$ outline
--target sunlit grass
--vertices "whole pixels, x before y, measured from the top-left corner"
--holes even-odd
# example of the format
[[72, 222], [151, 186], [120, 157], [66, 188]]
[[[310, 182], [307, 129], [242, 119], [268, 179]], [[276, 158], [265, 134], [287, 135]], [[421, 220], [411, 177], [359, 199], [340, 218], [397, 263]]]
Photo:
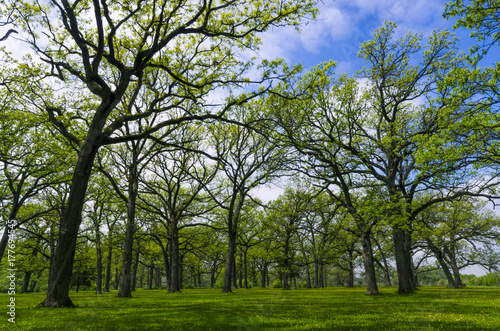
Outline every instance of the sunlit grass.
[[218, 289], [185, 290], [181, 293], [169, 294], [162, 290], [137, 290], [132, 298], [125, 299], [115, 298], [116, 291], [98, 296], [91, 292], [71, 293], [71, 298], [78, 308], [49, 309], [36, 306], [44, 299], [45, 293], [16, 294], [16, 326], [8, 322], [7, 306], [10, 295], [0, 293], [0, 306], [5, 307], [0, 322], [0, 328], [17, 330], [329, 330], [333, 329], [356, 330], [364, 329], [383, 330], [424, 330], [443, 329], [500, 330], [500, 288], [469, 288], [458, 290], [443, 288], [421, 288], [415, 295], [401, 296], [396, 294], [397, 288], [381, 288], [382, 295], [374, 297], [364, 295], [364, 288], [335, 288], [285, 291], [278, 289], [262, 289], [236, 290], [234, 294], [220, 294]]

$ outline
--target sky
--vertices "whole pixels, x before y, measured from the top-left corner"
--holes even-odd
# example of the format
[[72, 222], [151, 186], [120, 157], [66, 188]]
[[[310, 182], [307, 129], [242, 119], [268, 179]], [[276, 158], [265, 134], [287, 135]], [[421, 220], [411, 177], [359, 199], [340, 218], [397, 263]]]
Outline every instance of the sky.
[[[272, 29], [261, 36], [263, 44], [259, 53], [262, 58], [271, 59], [282, 57], [290, 64], [302, 63], [307, 69], [324, 61], [333, 60], [337, 62], [337, 73], [353, 74], [364, 66], [364, 60], [357, 58], [357, 53], [362, 42], [372, 39], [374, 31], [388, 21], [396, 23], [398, 27], [396, 33], [399, 37], [410, 31], [428, 36], [436, 29], [447, 29], [451, 31], [455, 20], [444, 20], [443, 15], [445, 1], [439, 0], [347, 0], [324, 0], [318, 4], [320, 13], [315, 21], [307, 21], [303, 24], [301, 34], [291, 28], [276, 28]], [[454, 31], [460, 39], [460, 43], [463, 49], [467, 50], [471, 45], [470, 32], [462, 29]]]

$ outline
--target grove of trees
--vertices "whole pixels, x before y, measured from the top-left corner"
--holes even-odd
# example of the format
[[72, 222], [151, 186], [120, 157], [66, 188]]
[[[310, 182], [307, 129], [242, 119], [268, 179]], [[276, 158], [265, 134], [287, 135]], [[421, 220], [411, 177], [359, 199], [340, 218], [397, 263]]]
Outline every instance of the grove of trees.
[[[316, 16], [315, 1], [278, 1], [143, 0], [129, 1], [9, 0], [0, 4], [0, 13], [5, 19], [0, 28], [15, 27], [16, 31], [0, 31], [3, 44], [16, 32], [16, 41], [30, 47], [30, 54], [18, 59], [6, 48], [1, 48], [0, 99], [0, 211], [3, 233], [0, 243], [1, 268], [5, 268], [9, 225], [15, 220], [17, 274], [22, 281], [21, 292], [48, 291], [43, 307], [73, 306], [69, 289], [93, 288], [97, 294], [118, 289], [118, 297], [130, 297], [137, 288], [164, 288], [169, 292], [180, 292], [187, 287], [220, 287], [223, 294], [238, 288], [277, 286], [284, 288], [364, 285], [368, 295], [379, 295], [378, 286], [397, 284], [399, 294], [412, 294], [419, 284], [433, 284], [445, 278], [449, 287], [497, 284], [500, 267], [500, 219], [489, 206], [499, 198], [499, 66], [481, 67], [481, 59], [499, 43], [498, 1], [447, 2], [444, 17], [457, 19], [457, 27], [471, 28], [479, 43], [468, 53], [460, 52], [458, 42], [449, 31], [435, 31], [427, 38], [411, 32], [396, 38], [396, 25], [388, 21], [360, 46], [359, 56], [366, 65], [352, 76], [336, 74], [334, 60], [306, 70], [299, 65], [290, 66], [282, 59], [260, 61], [245, 55], [259, 49], [261, 32], [284, 26], [297, 27]], [[484, 277], [465, 277], [460, 271], [476, 264], [489, 271]], [[258, 191], [280, 184], [280, 194], [265, 202]]]

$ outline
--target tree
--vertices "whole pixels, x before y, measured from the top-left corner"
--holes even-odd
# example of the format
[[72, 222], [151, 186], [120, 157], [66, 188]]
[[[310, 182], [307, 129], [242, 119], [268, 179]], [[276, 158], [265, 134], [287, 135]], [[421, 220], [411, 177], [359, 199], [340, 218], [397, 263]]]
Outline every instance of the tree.
[[272, 133], [267, 121], [261, 119], [265, 117], [261, 112], [264, 106], [260, 99], [244, 106], [235, 109], [235, 117], [242, 123], [251, 123], [252, 127], [248, 128], [240, 125], [219, 123], [211, 127], [209, 145], [216, 150], [217, 157], [222, 164], [221, 169], [226, 178], [220, 181], [228, 188], [221, 190], [225, 200], [217, 198], [213, 192], [210, 193], [219, 206], [227, 212], [228, 247], [222, 293], [231, 292], [231, 280], [235, 274], [235, 255], [240, 217], [245, 201], [249, 196], [251, 190], [261, 185], [268, 183], [278, 175], [286, 163], [287, 155], [282, 145], [273, 140]]
[[263, 213], [257, 204], [248, 203], [242, 207], [242, 216], [241, 216], [238, 234], [238, 239], [237, 243], [243, 255], [243, 273], [244, 285], [239, 287], [249, 288], [248, 281], [248, 262], [249, 250], [253, 247], [260, 244], [262, 241], [262, 235], [263, 231], [262, 226], [262, 221]]
[[[148, 136], [166, 126], [188, 121], [224, 118], [225, 109], [211, 110], [189, 107], [190, 103], [203, 104], [204, 98], [209, 92], [219, 87], [240, 86], [251, 82], [243, 76], [251, 64], [237, 61], [234, 55], [240, 50], [258, 48], [257, 34], [273, 26], [300, 24], [300, 18], [308, 14], [315, 15], [314, 1], [279, 1], [263, 2], [231, 1], [220, 4], [210, 1], [198, 1], [173, 3], [159, 0], [126, 4], [120, 2], [100, 1], [89, 2], [61, 0], [52, 0], [44, 6], [37, 1], [9, 1], [29, 44], [45, 65], [40, 77], [51, 76], [59, 81], [42, 79], [32, 88], [38, 92], [33, 100], [47, 115], [55, 127], [78, 151], [78, 159], [74, 167], [68, 203], [60, 224], [60, 236], [49, 276], [49, 287], [44, 307], [73, 306], [68, 294], [78, 229], [81, 222], [85, 195], [97, 152], [101, 146], [129, 141]], [[168, 109], [177, 110], [173, 117], [163, 118], [149, 128], [136, 127], [137, 131], [121, 137], [116, 131], [124, 125]], [[241, 103], [253, 95], [265, 92], [265, 88], [259, 92], [230, 100], [229, 105]], [[262, 81], [272, 76], [272, 70], [266, 72]], [[132, 107], [137, 102], [142, 102], [143, 107]]]
[[[0, 13], [3, 14], [2, 16], [6, 15], [7, 16], [5, 20], [4, 21], [0, 21], [0, 27], [8, 26], [9, 25], [13, 25], [15, 22], [11, 11], [9, 12], [3, 12], [3, 9], [5, 8], [0, 8]], [[18, 33], [17, 30], [13, 29], [9, 29], [0, 39], [0, 42], [7, 40], [12, 33]]]
[[[409, 34], [397, 40], [391, 40], [396, 26], [390, 23], [377, 30], [374, 39], [363, 43], [359, 54], [370, 65], [358, 72], [355, 78], [342, 77], [330, 79], [331, 63], [313, 70], [294, 88], [309, 88], [312, 98], [288, 107], [274, 106], [284, 111], [278, 114], [278, 119], [287, 136], [304, 158], [306, 172], [325, 183], [325, 187], [339, 197], [362, 231], [363, 227], [370, 228], [370, 220], [361, 218], [362, 214], [354, 204], [351, 195], [375, 188], [380, 202], [376, 215], [392, 226], [399, 288], [399, 293], [413, 293], [411, 238], [413, 220], [421, 212], [434, 204], [467, 195], [489, 195], [496, 182], [488, 175], [479, 175], [470, 167], [477, 159], [477, 147], [481, 142], [473, 128], [484, 117], [480, 109], [469, 106], [477, 90], [465, 90], [459, 93], [449, 83], [454, 74], [466, 67], [466, 58], [456, 55], [456, 41], [450, 39], [449, 31], [437, 32], [430, 36], [426, 48], [420, 44], [421, 36]], [[436, 193], [425, 200], [415, 201], [420, 192], [431, 190]], [[415, 100], [422, 100], [423, 106]]]
[[[112, 172], [105, 169], [102, 165], [101, 159], [99, 159], [99, 170], [108, 179], [116, 194], [127, 205], [127, 218], [125, 234], [122, 269], [120, 280], [119, 297], [131, 297], [131, 292], [133, 245], [134, 234], [136, 229], [136, 203], [139, 193], [139, 182], [141, 174], [151, 159], [154, 151], [153, 147], [149, 145], [147, 139], [139, 139], [127, 142], [121, 145], [116, 146], [115, 150], [109, 149], [107, 155], [109, 159], [108, 163], [112, 166]], [[124, 128], [126, 132], [125, 134], [129, 134], [130, 128], [127, 122]], [[125, 182], [119, 180], [119, 178], [125, 178]], [[139, 120], [139, 125], [145, 125]]]
[[[495, 267], [498, 263], [498, 253], [493, 250], [500, 238], [498, 234], [500, 223], [498, 217], [488, 210], [484, 210], [484, 204], [477, 200], [464, 198], [458, 201], [444, 203], [433, 206], [421, 214], [418, 221], [421, 225], [417, 229], [416, 237], [420, 245], [431, 251], [442, 269], [448, 281], [448, 286], [458, 288], [463, 287], [460, 275], [460, 270], [471, 265], [481, 265], [487, 268]], [[497, 260], [490, 260], [496, 256]]]
[[[23, 99], [29, 92], [30, 79], [22, 69], [12, 68], [13, 59], [6, 55], [2, 59], [2, 68], [0, 88], [1, 93], [0, 120], [0, 186], [2, 190], [0, 197], [1, 210], [0, 215], [5, 222], [17, 220], [13, 228], [17, 230], [22, 224], [32, 222], [38, 217], [51, 212], [54, 208], [44, 205], [48, 209], [38, 208], [28, 208], [31, 212], [27, 213], [22, 210], [28, 205], [37, 204], [40, 195], [51, 186], [56, 186], [68, 180], [65, 167], [71, 159], [67, 145], [53, 140], [53, 135], [46, 123], [43, 123], [43, 118], [34, 114], [32, 108], [26, 107], [23, 103]], [[8, 238], [8, 230], [5, 226], [0, 242], [0, 262], [4, 254]]]
[[179, 229], [188, 225], [189, 221], [210, 211], [215, 205], [209, 202], [209, 196], [202, 193], [216, 175], [218, 170], [218, 163], [211, 164], [207, 158], [207, 154], [202, 152], [205, 147], [202, 137], [202, 133], [199, 127], [183, 125], [176, 136], [179, 141], [174, 144], [180, 147], [175, 146], [162, 151], [153, 158], [148, 170], [153, 175], [142, 181], [143, 191], [146, 195], [141, 200], [142, 208], [154, 214], [159, 216], [161, 223], [168, 232], [169, 240], [169, 252], [170, 261], [168, 270], [169, 280], [168, 289], [170, 293], [181, 291], [179, 255]]
[[[97, 178], [89, 190], [89, 201], [86, 205], [86, 217], [90, 222], [89, 226], [93, 231], [92, 241], [95, 243], [96, 257], [96, 294], [102, 294], [103, 290], [102, 282], [103, 278], [103, 240], [102, 236], [105, 223], [110, 221], [114, 213], [113, 206], [113, 199], [105, 184], [107, 179], [102, 176]], [[106, 230], [108, 230], [108, 235], [112, 235], [113, 230], [112, 226]], [[104, 291], [109, 293], [109, 280], [104, 284], [108, 286]]]
[[500, 1], [496, 0], [475, 0], [471, 1], [453, 0], [445, 3], [445, 11], [443, 16], [447, 19], [457, 18], [454, 28], [462, 27], [468, 29], [472, 29], [471, 37], [482, 43], [482, 45], [476, 45], [471, 49], [473, 54], [481, 50], [479, 58], [485, 55], [500, 39]]
[[289, 290], [289, 279], [293, 269], [296, 251], [294, 248], [298, 246], [298, 229], [302, 226], [308, 210], [312, 208], [312, 202], [314, 193], [299, 184], [295, 187], [288, 187], [283, 194], [275, 200], [270, 202], [268, 205], [269, 210], [266, 221], [266, 226], [270, 227], [274, 234], [274, 238], [277, 239], [273, 246], [277, 254], [276, 258], [281, 269], [282, 280], [281, 278], [283, 290]]

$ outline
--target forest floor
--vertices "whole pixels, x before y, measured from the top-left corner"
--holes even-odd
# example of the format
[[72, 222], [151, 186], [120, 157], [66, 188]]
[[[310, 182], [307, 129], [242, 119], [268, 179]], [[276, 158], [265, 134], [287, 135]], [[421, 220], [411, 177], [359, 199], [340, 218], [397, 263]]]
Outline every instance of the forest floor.
[[4, 307], [4, 312], [0, 314], [0, 329], [15, 330], [222, 330], [413, 330], [432, 330], [436, 329], [459, 330], [465, 329], [478, 330], [500, 330], [500, 287], [469, 287], [459, 290], [435, 287], [422, 287], [413, 295], [397, 295], [397, 287], [381, 288], [380, 296], [366, 296], [363, 288], [337, 288], [286, 290], [277, 289], [236, 289], [233, 294], [220, 294], [218, 289], [187, 289], [180, 293], [170, 294], [162, 290], [136, 290], [132, 298], [122, 299], [116, 297], [117, 290], [99, 296], [89, 291], [69, 294], [77, 308], [55, 309], [36, 307], [44, 298], [46, 293], [15, 294], [15, 324], [9, 322], [7, 311], [11, 295], [0, 293], [0, 307]]

